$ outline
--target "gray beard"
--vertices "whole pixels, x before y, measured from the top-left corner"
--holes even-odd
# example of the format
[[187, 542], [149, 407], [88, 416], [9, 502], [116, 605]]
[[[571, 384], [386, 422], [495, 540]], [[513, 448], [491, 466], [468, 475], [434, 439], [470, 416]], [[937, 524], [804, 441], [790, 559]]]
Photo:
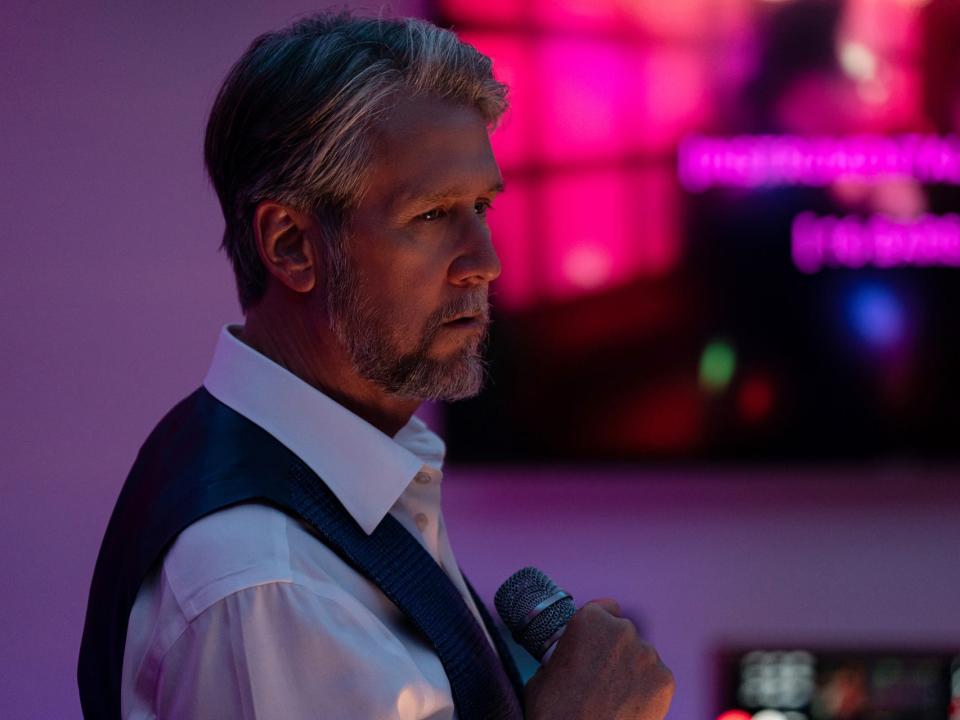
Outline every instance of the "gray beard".
[[480, 313], [485, 323], [489, 323], [489, 307], [485, 288], [433, 313], [428, 319], [417, 347], [410, 353], [401, 353], [393, 336], [394, 323], [391, 315], [370, 307], [359, 276], [348, 264], [347, 258], [342, 257], [332, 258], [328, 268], [327, 304], [331, 330], [347, 349], [357, 373], [392, 395], [411, 399], [452, 401], [476, 396], [482, 388], [487, 375], [487, 369], [483, 354], [488, 335], [487, 328], [468, 341], [457, 354], [445, 360], [438, 360], [428, 357], [428, 352], [444, 322], [461, 313]]

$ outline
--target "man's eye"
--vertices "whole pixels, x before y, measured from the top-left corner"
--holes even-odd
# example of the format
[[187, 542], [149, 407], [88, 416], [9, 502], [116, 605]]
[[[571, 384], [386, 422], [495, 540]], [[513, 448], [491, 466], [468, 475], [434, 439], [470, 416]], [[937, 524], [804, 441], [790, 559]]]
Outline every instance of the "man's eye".
[[435, 208], [420, 215], [419, 219], [427, 221], [431, 221], [436, 220], [442, 218], [445, 214], [444, 208]]
[[485, 216], [489, 210], [493, 209], [492, 203], [488, 200], [483, 200], [477, 202], [474, 207], [475, 213], [481, 216]]

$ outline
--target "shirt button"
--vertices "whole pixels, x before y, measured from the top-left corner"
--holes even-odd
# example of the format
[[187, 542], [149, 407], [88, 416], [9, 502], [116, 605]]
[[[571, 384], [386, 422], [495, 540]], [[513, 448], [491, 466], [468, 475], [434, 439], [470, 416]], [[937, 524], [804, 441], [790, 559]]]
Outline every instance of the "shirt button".
[[429, 475], [423, 472], [418, 472], [415, 476], [415, 481], [420, 484], [427, 484], [431, 482], [431, 479]]
[[415, 522], [419, 530], [423, 531], [429, 523], [428, 517], [423, 513], [417, 513], [415, 517]]

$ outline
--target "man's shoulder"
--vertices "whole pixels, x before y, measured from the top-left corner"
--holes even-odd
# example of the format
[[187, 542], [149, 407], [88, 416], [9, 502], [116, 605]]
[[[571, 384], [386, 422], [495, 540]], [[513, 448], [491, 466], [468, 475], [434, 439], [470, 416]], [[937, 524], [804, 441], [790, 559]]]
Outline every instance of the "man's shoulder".
[[378, 618], [393, 617], [400, 612], [376, 586], [313, 534], [304, 523], [271, 505], [254, 502], [248, 502], [221, 509], [194, 522], [181, 532], [164, 556], [162, 566], [164, 593], [171, 593], [182, 617], [188, 623], [213, 605], [233, 594], [267, 584], [280, 583], [306, 591], [310, 596], [355, 609], [361, 606]]
[[163, 571], [167, 581], [187, 619], [191, 619], [222, 598], [247, 588], [272, 582], [294, 582], [287, 528], [291, 518], [277, 508], [262, 503], [242, 503], [212, 513], [194, 522], [179, 534], [164, 556]]

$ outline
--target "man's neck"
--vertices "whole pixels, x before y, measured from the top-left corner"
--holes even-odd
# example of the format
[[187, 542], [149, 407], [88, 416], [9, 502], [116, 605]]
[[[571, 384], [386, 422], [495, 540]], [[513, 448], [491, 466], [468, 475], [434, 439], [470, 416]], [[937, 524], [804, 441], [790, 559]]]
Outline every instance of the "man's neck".
[[238, 335], [238, 339], [272, 360], [392, 438], [409, 420], [419, 405], [419, 400], [394, 398], [357, 374], [346, 350], [329, 328], [329, 323], [323, 318], [315, 318], [312, 325], [307, 319], [311, 313], [291, 312], [288, 307], [280, 311], [266, 298], [247, 312], [245, 322]]

